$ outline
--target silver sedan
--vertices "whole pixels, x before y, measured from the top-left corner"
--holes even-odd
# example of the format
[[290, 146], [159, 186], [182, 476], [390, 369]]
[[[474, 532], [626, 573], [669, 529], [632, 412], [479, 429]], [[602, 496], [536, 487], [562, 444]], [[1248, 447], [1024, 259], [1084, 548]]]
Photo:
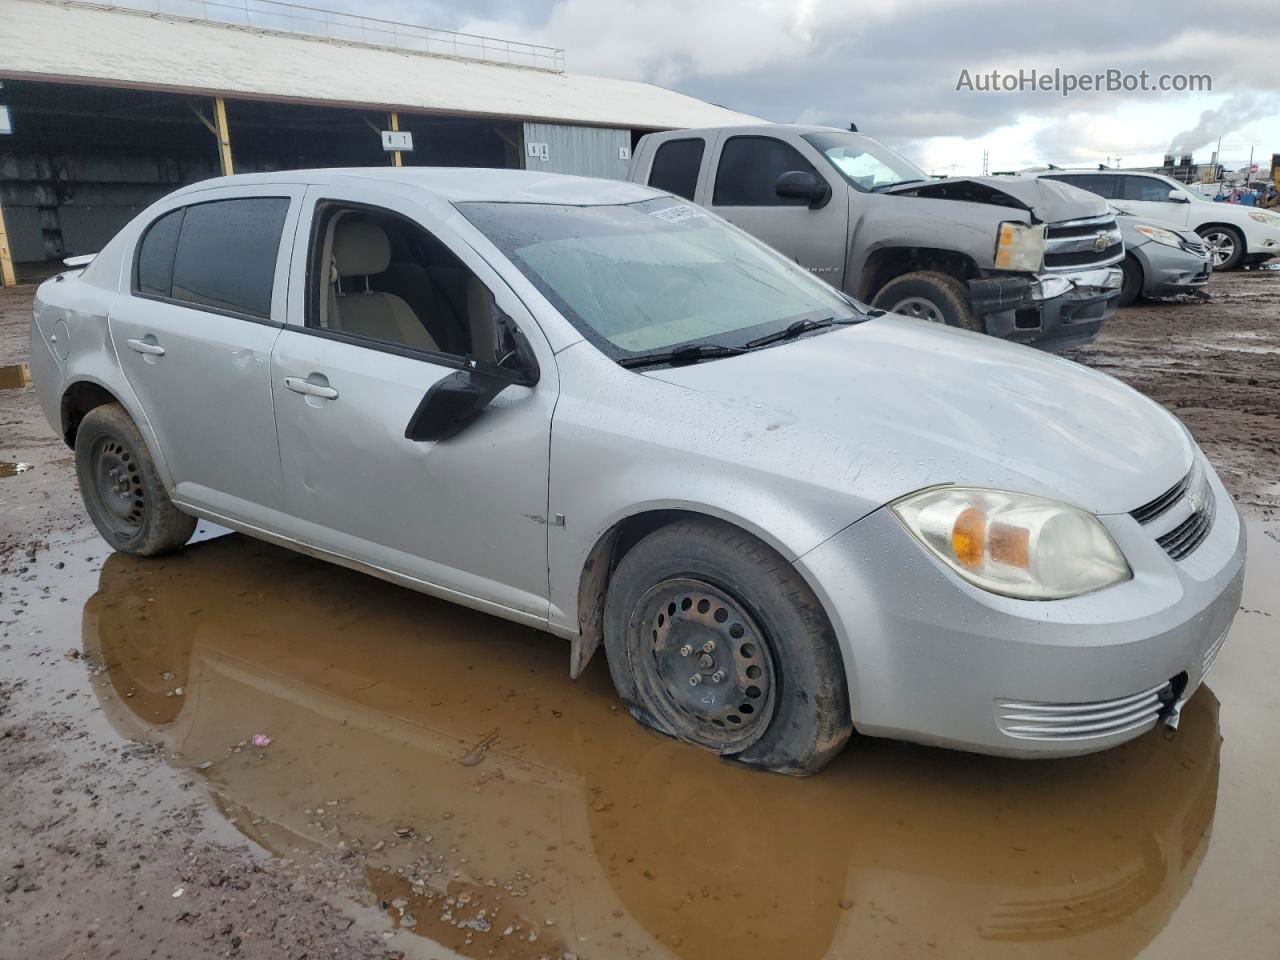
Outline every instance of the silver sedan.
[[147, 208], [86, 266], [51, 279], [38, 290], [30, 351], [38, 394], [52, 428], [73, 447], [85, 506], [114, 549], [149, 556], [182, 547], [198, 517], [558, 635], [570, 642], [569, 671], [575, 678], [602, 645], [620, 698], [640, 723], [747, 764], [797, 774], [816, 772], [853, 732], [1018, 756], [1075, 754], [1109, 747], [1176, 719], [1212, 664], [1238, 607], [1245, 551], [1244, 530], [1230, 497], [1186, 430], [1167, 411], [1111, 378], [1027, 348], [868, 309], [699, 207], [642, 186], [516, 171], [389, 168], [252, 175], [200, 182]]

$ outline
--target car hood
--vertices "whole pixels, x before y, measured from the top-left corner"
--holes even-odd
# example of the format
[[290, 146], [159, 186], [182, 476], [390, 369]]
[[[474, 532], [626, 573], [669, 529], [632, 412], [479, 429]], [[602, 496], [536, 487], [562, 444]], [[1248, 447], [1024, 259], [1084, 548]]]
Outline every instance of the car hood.
[[952, 328], [886, 315], [861, 324], [738, 356], [694, 365], [650, 371], [645, 375], [701, 393], [707, 401], [702, 417], [709, 428], [721, 420], [736, 427], [750, 425], [747, 452], [753, 466], [808, 482], [817, 481], [865, 500], [868, 510], [930, 485], [955, 483], [1014, 490], [1058, 498], [1099, 514], [1125, 513], [1162, 494], [1190, 469], [1195, 447], [1178, 421], [1163, 408], [1117, 380], [1051, 354]]
[[1039, 220], [1047, 223], [1101, 216], [1110, 212], [1106, 201], [1099, 196], [1057, 181], [1029, 177], [1011, 176], [954, 178], [909, 184], [887, 191], [892, 194], [937, 199], [949, 199], [1011, 207], [1029, 211]]

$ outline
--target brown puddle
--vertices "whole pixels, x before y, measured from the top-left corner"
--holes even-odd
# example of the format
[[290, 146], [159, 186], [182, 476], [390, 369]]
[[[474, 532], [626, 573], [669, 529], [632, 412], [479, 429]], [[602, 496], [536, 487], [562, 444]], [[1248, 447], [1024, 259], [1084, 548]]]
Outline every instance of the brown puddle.
[[[157, 561], [109, 555], [83, 617], [84, 653], [109, 668], [93, 685], [110, 724], [132, 740], [160, 741], [180, 766], [202, 767], [216, 805], [246, 836], [299, 865], [325, 851], [352, 866], [346, 878], [373, 896], [397, 924], [463, 955], [532, 958], [573, 950], [584, 957], [781, 958], [937, 956], [1134, 957], [1164, 928], [1196, 877], [1213, 829], [1219, 784], [1219, 704], [1208, 687], [1194, 697], [1172, 742], [1155, 733], [1105, 754], [1072, 760], [1020, 763], [871, 740], [858, 741], [817, 778], [798, 780], [743, 770], [640, 729], [619, 709], [602, 659], [576, 684], [567, 678], [567, 647], [557, 639], [237, 536], [225, 536]], [[1255, 531], [1253, 557], [1280, 572], [1280, 551]], [[1227, 647], [1218, 670], [1242, 650], [1261, 649], [1262, 632]], [[251, 746], [259, 732], [273, 738], [269, 747]]]
[[0, 366], [0, 389], [13, 389], [24, 388], [31, 385], [32, 381], [28, 364], [22, 363]]

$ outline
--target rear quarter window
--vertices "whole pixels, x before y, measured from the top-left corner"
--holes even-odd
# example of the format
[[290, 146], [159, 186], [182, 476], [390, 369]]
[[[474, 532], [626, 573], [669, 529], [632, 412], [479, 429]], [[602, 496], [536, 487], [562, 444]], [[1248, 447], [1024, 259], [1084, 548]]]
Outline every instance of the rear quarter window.
[[184, 210], [180, 209], [166, 214], [154, 222], [145, 233], [139, 248], [136, 277], [136, 291], [150, 295], [167, 297], [171, 294], [173, 264]]

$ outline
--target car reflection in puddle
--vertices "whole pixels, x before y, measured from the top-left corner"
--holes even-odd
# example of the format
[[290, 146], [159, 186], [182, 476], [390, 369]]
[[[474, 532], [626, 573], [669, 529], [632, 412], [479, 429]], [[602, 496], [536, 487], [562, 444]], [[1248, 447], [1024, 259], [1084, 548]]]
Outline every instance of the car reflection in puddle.
[[[1218, 703], [1207, 687], [1194, 697], [1172, 742], [1157, 732], [1103, 754], [1072, 760], [1016, 762], [862, 739], [819, 776], [804, 781], [743, 770], [637, 727], [617, 705], [602, 657], [576, 685], [567, 678], [567, 647], [555, 638], [238, 536], [224, 536], [159, 561], [111, 555], [83, 618], [85, 655], [108, 668], [95, 687], [109, 721], [127, 738], [161, 742], [172, 763], [202, 771], [215, 804], [246, 836], [301, 868], [324, 857], [350, 865], [357, 898], [379, 903], [396, 923], [464, 955], [532, 958], [571, 950], [589, 956], [762, 957], [1036, 956], [1133, 957], [1159, 932], [1191, 883], [1205, 849], [1215, 810], [1219, 763]], [[252, 747], [258, 732], [273, 737], [269, 747]]]

